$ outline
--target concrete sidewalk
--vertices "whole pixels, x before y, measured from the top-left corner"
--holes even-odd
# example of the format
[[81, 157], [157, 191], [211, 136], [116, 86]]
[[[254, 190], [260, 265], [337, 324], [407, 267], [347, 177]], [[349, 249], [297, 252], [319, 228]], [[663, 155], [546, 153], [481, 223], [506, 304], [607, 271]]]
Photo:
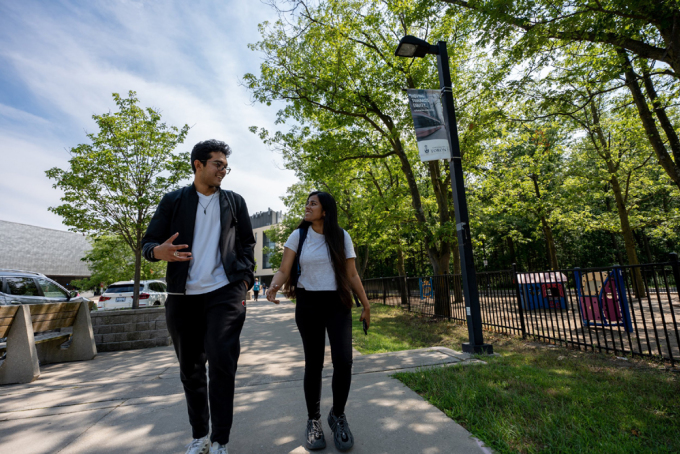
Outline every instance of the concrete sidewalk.
[[[172, 347], [100, 354], [92, 361], [41, 366], [42, 376], [32, 384], [0, 386], [0, 454], [64, 453], [183, 453], [191, 435], [176, 359]], [[287, 301], [278, 306], [266, 302], [249, 302], [247, 322], [242, 335], [242, 350], [237, 377], [234, 424], [229, 449], [230, 454], [307, 453], [302, 444], [306, 415], [302, 383], [304, 364], [301, 341], [294, 322], [294, 306]], [[351, 452], [376, 454], [447, 453], [479, 453], [488, 452], [465, 430], [415, 393], [390, 376], [395, 371], [422, 367], [473, 362], [465, 355], [443, 348], [433, 348], [402, 352], [362, 356], [355, 352], [352, 388], [346, 411], [355, 439], [355, 446]], [[322, 418], [328, 446], [323, 452], [336, 452], [325, 418], [332, 404], [330, 381], [332, 367], [328, 347], [323, 381]]]

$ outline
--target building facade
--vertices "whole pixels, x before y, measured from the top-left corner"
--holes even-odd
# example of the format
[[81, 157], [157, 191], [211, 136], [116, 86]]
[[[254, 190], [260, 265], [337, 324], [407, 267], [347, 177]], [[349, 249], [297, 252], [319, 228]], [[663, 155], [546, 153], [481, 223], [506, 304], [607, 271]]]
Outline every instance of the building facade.
[[43, 274], [66, 287], [72, 280], [88, 278], [92, 275], [86, 262], [81, 260], [92, 247], [84, 235], [76, 233], [45, 228], [0, 220], [0, 268], [36, 272]]
[[270, 209], [266, 211], [253, 214], [250, 218], [256, 241], [254, 253], [257, 267], [256, 266], [255, 277], [269, 286], [274, 274], [270, 261], [271, 256], [271, 252], [267, 253], [265, 247], [272, 251], [276, 248], [276, 244], [267, 236], [266, 231], [278, 224], [282, 221], [282, 211], [274, 211]]

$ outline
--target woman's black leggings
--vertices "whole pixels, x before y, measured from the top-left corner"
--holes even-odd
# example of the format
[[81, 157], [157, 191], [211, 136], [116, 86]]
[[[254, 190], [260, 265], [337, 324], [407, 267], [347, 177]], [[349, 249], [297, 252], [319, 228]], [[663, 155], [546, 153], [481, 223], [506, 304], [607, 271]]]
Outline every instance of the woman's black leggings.
[[338, 291], [308, 291], [299, 287], [296, 291], [296, 307], [295, 318], [303, 343], [305, 358], [304, 390], [309, 419], [319, 419], [322, 379], [322, 373], [325, 348], [325, 334], [327, 330], [330, 343], [332, 360], [334, 370], [332, 380], [333, 402], [333, 410], [336, 416], [344, 413], [351, 383], [352, 355], [352, 324], [351, 311], [341, 303]]

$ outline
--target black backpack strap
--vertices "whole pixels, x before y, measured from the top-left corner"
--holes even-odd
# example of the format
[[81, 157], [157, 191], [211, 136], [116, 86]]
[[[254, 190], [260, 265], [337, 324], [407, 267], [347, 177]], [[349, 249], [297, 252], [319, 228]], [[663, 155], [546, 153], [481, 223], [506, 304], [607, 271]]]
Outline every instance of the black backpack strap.
[[238, 221], [236, 209], [236, 205], [235, 200], [233, 196], [233, 192], [229, 190], [223, 190], [226, 196], [227, 200], [228, 203], [232, 212], [232, 217], [234, 225], [238, 225]]

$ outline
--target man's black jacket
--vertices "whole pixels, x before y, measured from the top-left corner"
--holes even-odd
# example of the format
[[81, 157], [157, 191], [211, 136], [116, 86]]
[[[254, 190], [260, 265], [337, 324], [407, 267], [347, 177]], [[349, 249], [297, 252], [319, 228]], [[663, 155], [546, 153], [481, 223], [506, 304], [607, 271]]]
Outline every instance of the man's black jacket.
[[[254, 283], [254, 249], [256, 242], [253, 233], [246, 204], [241, 196], [230, 191], [220, 190], [219, 196], [221, 232], [219, 244], [223, 266], [229, 282], [247, 281], [250, 289]], [[142, 242], [142, 253], [148, 261], [159, 261], [151, 256], [154, 247], [164, 242], [175, 233], [180, 233], [172, 244], [187, 244], [189, 249], [183, 249], [182, 252], [191, 252], [198, 201], [198, 195], [194, 184], [169, 193], [164, 196], [150, 222]], [[168, 262], [166, 280], [169, 293], [185, 294], [190, 261]]]

